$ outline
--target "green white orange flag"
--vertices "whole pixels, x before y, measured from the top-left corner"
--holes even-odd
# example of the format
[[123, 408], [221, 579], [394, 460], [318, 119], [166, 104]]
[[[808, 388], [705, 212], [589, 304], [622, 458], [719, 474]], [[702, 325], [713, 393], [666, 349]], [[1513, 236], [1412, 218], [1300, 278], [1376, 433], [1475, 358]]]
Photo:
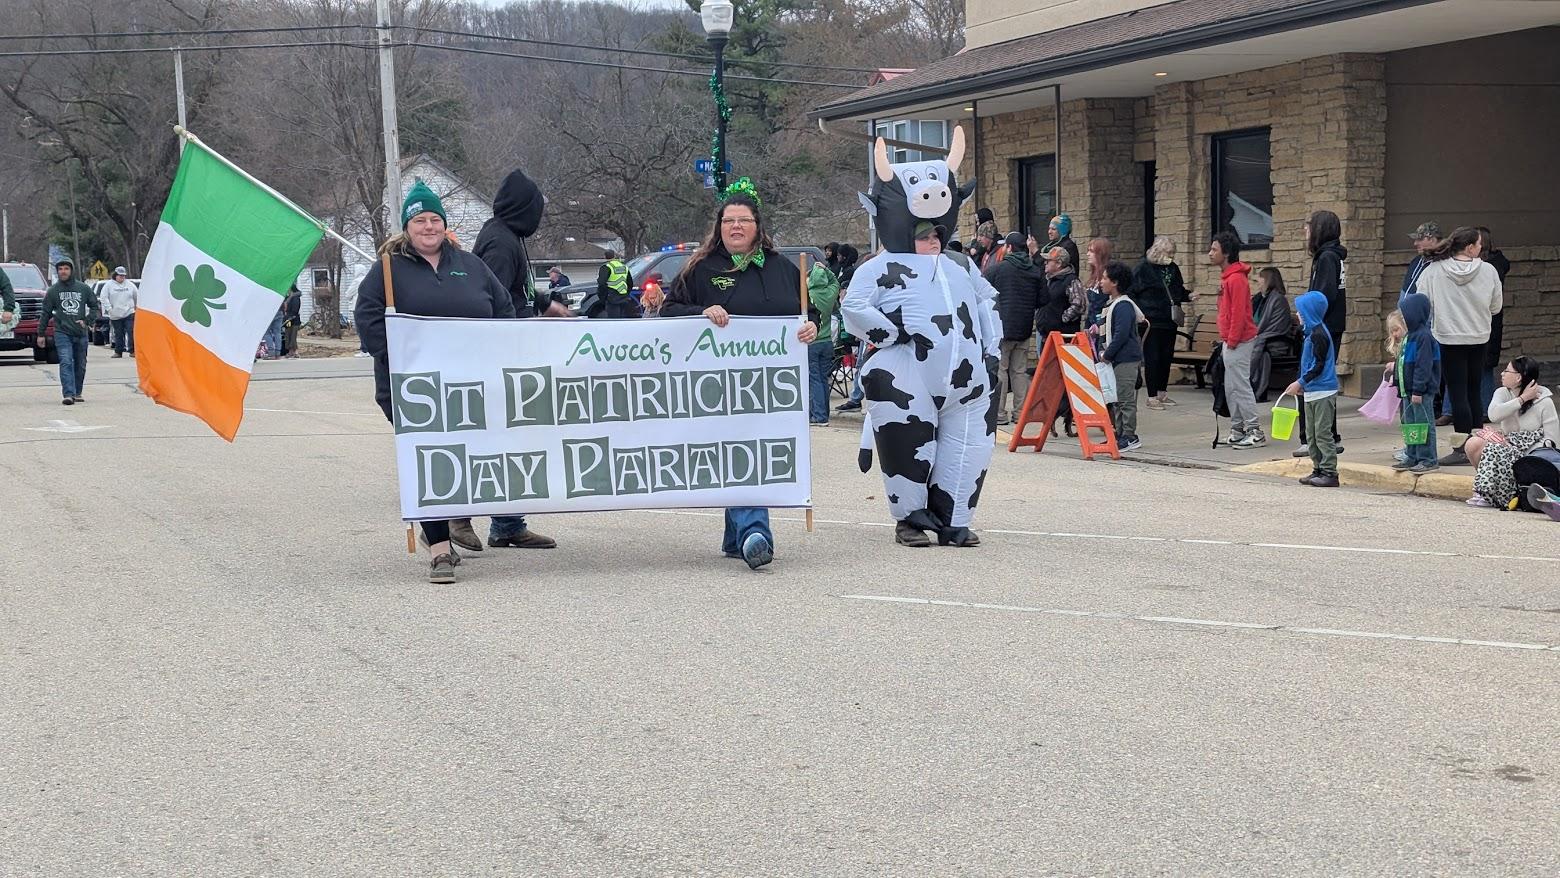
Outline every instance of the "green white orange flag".
[[140, 388], [154, 402], [200, 418], [225, 439], [232, 442], [243, 416], [243, 403], [258, 345], [293, 282], [322, 237], [323, 226], [195, 143], [186, 141], [173, 185], [144, 266], [136, 317], [136, 346]]

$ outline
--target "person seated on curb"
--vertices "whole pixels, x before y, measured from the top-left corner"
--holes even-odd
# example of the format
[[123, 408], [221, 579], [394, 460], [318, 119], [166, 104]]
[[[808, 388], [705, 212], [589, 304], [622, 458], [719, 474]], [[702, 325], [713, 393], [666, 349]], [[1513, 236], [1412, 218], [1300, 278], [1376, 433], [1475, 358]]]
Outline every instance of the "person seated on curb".
[[1495, 391], [1488, 410], [1491, 426], [1475, 430], [1464, 448], [1476, 468], [1473, 496], [1466, 501], [1470, 506], [1506, 509], [1517, 492], [1513, 471], [1516, 461], [1536, 447], [1545, 444], [1560, 447], [1560, 422], [1551, 391], [1539, 383], [1540, 367], [1538, 361], [1528, 357], [1519, 357], [1508, 363], [1500, 374], [1501, 386]]

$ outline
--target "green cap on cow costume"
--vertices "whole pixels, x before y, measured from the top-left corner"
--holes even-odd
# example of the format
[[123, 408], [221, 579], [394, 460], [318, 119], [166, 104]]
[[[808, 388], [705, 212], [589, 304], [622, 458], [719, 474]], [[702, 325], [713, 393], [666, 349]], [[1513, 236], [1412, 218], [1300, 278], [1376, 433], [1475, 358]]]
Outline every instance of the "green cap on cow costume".
[[401, 211], [403, 230], [408, 226], [410, 219], [423, 212], [433, 212], [447, 223], [447, 218], [442, 201], [419, 176], [405, 198]]

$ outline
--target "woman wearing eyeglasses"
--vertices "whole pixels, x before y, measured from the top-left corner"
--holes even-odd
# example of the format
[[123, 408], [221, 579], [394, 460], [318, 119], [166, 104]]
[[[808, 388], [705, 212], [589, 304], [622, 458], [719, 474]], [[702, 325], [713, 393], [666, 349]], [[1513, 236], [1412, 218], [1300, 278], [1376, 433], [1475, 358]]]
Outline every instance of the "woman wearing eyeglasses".
[[[797, 316], [801, 310], [801, 275], [798, 266], [776, 251], [763, 225], [757, 193], [745, 178], [727, 190], [728, 194], [717, 210], [711, 231], [668, 290], [661, 313], [663, 317], [704, 316], [719, 328], [727, 326], [732, 316]], [[722, 551], [729, 557], [741, 557], [753, 570], [773, 561], [774, 543], [767, 508], [734, 508], [726, 510]], [[816, 309], [809, 306], [808, 319], [797, 332], [797, 340], [807, 346], [817, 338], [820, 317]]]
[[1560, 421], [1551, 391], [1539, 383], [1540, 369], [1538, 361], [1525, 357], [1518, 357], [1506, 365], [1499, 377], [1501, 386], [1495, 391], [1487, 412], [1491, 426], [1474, 431], [1463, 448], [1476, 468], [1474, 487], [1475, 493], [1467, 502], [1470, 506], [1506, 508], [1515, 495], [1517, 489], [1513, 472], [1515, 462], [1535, 447], [1544, 444], [1560, 446]]

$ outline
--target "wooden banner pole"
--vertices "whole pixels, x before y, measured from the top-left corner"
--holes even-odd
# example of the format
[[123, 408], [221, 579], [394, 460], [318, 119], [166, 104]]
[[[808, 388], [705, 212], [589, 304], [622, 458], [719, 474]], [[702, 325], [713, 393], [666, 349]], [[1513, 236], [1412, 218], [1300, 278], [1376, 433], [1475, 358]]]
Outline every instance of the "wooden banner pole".
[[[807, 321], [810, 302], [808, 279], [809, 271], [809, 255], [804, 252], [799, 255], [800, 276], [801, 274], [800, 287], [801, 317], [803, 321]], [[809, 498], [809, 504], [805, 510], [805, 531], [811, 534], [814, 530], [814, 511]], [[819, 327], [819, 332], [823, 331], [823, 327]]]

